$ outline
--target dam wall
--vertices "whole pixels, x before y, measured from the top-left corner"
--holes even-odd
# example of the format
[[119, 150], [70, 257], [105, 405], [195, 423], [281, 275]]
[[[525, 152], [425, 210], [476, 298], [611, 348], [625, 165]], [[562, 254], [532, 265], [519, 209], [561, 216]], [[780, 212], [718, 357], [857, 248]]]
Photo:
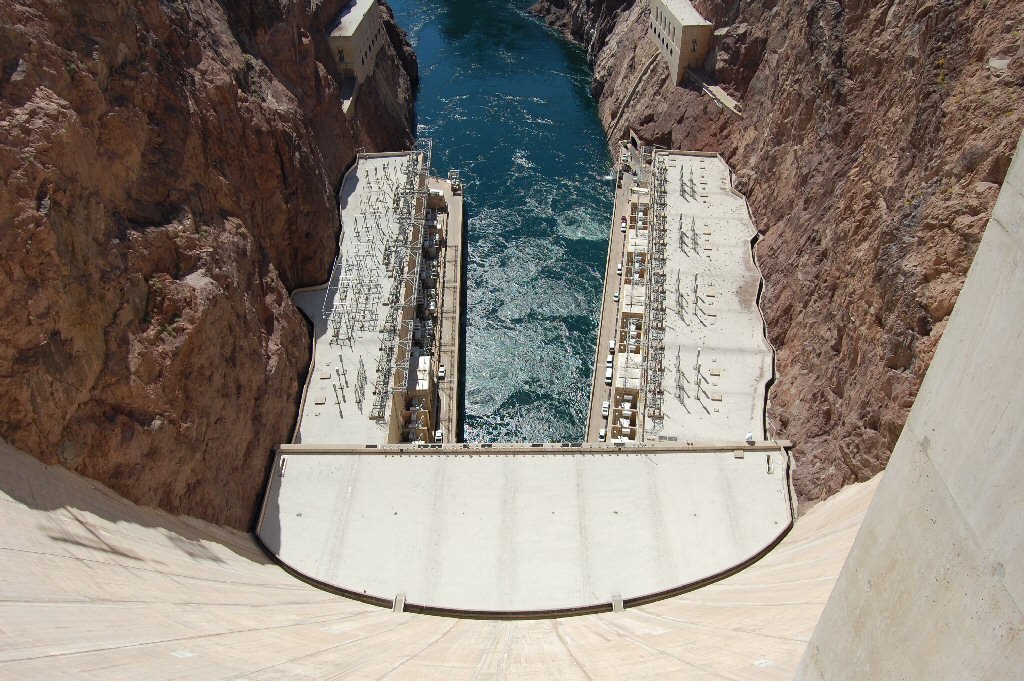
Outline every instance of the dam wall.
[[795, 678], [803, 681], [854, 679], [1024, 679], [1024, 515], [1024, 324], [1024, 159], [1022, 138], [974, 262], [881, 484]]

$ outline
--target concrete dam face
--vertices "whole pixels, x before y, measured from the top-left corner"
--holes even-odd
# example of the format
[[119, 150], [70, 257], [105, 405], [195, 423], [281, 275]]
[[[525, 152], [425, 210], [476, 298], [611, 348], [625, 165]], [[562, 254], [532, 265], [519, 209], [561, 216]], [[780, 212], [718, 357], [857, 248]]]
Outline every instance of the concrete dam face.
[[1024, 156], [1016, 155], [978, 254], [888, 471], [879, 479], [850, 487], [805, 513], [775, 549], [746, 569], [701, 589], [620, 611], [555, 619], [499, 620], [448, 618], [393, 611], [337, 596], [303, 583], [269, 561], [250, 536], [130, 504], [96, 483], [41, 463], [5, 445], [0, 456], [0, 550], [0, 601], [4, 610], [0, 677], [15, 679], [288, 679], [339, 678], [790, 679], [879, 678], [1021, 678], [1024, 533], [1020, 530], [1024, 436], [1019, 417], [1024, 398], [1024, 317], [1018, 312], [1024, 289]]
[[5, 447], [2, 452], [0, 597], [4, 608], [4, 645], [0, 655], [0, 677], [14, 679], [300, 679], [347, 678], [432, 679], [529, 678], [538, 679], [789, 678], [830, 591], [875, 488], [876, 480], [851, 487], [808, 512], [773, 552], [748, 569], [701, 590], [619, 612], [554, 619], [509, 621], [462, 619], [403, 613], [343, 598], [305, 584], [272, 563], [248, 535], [130, 504], [93, 482]]

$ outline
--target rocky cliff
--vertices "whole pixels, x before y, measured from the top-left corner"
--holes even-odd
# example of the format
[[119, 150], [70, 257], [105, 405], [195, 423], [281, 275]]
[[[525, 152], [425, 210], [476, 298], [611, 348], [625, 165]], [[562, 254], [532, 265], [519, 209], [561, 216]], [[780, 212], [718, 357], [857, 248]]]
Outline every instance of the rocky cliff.
[[324, 33], [344, 1], [278, 0], [237, 3], [212, 0], [112, 0], [101, 2], [13, 0], [0, 5], [0, 242], [0, 436], [45, 460], [100, 480], [134, 501], [246, 529], [260, 493], [272, 446], [288, 439], [310, 346], [306, 324], [288, 299], [288, 289], [326, 280], [339, 226], [334, 189], [357, 148], [402, 148], [411, 143], [415, 59], [387, 11], [388, 35], [373, 78], [361, 90], [351, 111], [345, 113]]
[[702, 0], [694, 4], [716, 26], [716, 41], [703, 72], [743, 102], [743, 118], [728, 114], [692, 85], [674, 86], [649, 34], [648, 3], [644, 0], [545, 0], [534, 9], [586, 47], [596, 67], [593, 88], [610, 141], [619, 140], [630, 126], [645, 140], [673, 148], [721, 151], [737, 170], [741, 189], [747, 194], [762, 237], [756, 252], [767, 283], [762, 306], [777, 355], [778, 379], [771, 392], [769, 413], [779, 434], [796, 441], [796, 487], [803, 501], [821, 499], [853, 480], [864, 480], [885, 467], [960, 289], [1005, 174], [1024, 118], [1024, 7], [1019, 1], [895, 0], [871, 2], [824, 0]]

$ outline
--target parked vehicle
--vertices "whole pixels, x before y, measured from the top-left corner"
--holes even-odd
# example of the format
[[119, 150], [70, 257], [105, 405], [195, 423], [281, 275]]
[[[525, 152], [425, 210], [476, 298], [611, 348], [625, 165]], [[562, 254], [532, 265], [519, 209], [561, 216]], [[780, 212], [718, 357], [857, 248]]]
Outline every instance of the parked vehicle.
[[599, 442], [605, 442], [606, 440], [606, 429], [604, 428], [600, 428], [598, 436]]
[[606, 420], [609, 415], [610, 405], [609, 401], [602, 401], [602, 415]]

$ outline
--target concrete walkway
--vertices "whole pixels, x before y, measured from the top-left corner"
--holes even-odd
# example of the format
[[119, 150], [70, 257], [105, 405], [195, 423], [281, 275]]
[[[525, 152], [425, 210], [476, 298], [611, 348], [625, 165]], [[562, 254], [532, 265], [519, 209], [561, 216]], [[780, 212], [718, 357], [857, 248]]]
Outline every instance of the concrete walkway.
[[722, 88], [720, 86], [709, 84], [700, 73], [692, 70], [687, 70], [686, 75], [702, 92], [712, 98], [717, 105], [738, 117], [743, 117], [742, 105]]
[[602, 293], [597, 344], [594, 362], [595, 367], [591, 391], [591, 398], [584, 438], [585, 442], [598, 442], [598, 430], [605, 427], [605, 419], [602, 413], [602, 402], [611, 399], [610, 388], [605, 385], [605, 359], [608, 353], [609, 343], [618, 325], [617, 318], [618, 303], [614, 297], [621, 292], [621, 280], [615, 273], [617, 265], [623, 261], [625, 250], [625, 236], [620, 227], [621, 217], [629, 214], [629, 197], [631, 188], [636, 184], [635, 175], [632, 170], [640, 159], [633, 153], [625, 164], [620, 157], [615, 159], [615, 172], [622, 179], [614, 193], [614, 205], [610, 229], [604, 282]]
[[609, 140], [614, 139], [617, 134], [617, 130], [622, 118], [640, 85], [659, 61], [661, 57], [660, 52], [656, 51], [640, 70], [625, 98], [621, 102], [617, 112], [606, 129]]

